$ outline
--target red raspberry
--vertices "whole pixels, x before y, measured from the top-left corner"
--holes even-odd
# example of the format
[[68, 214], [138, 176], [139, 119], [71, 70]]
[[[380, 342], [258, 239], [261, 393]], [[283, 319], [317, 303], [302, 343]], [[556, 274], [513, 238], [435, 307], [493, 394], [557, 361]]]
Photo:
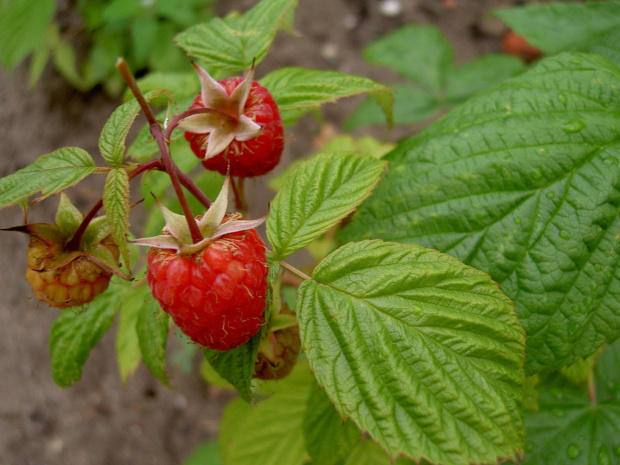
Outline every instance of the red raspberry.
[[[91, 260], [85, 255], [80, 256], [59, 267], [54, 267], [53, 263], [59, 260], [60, 248], [51, 246], [36, 238], [32, 237], [30, 241], [27, 255], [28, 265], [26, 272], [26, 279], [30, 283], [37, 298], [52, 307], [63, 308], [83, 305], [91, 301], [98, 295], [107, 289], [112, 275]], [[119, 257], [119, 249], [109, 236], [100, 243], [110, 251], [116, 261]]]
[[268, 266], [265, 254], [265, 246], [254, 229], [220, 236], [204, 248], [193, 254], [183, 255], [173, 250], [151, 247], [148, 256], [147, 280], [153, 295], [182, 331], [196, 343], [214, 349], [223, 351], [235, 348], [247, 342], [262, 326], [266, 300]]
[[[215, 82], [203, 69], [196, 67], [202, 82], [202, 90], [188, 109], [211, 108], [220, 112], [216, 113], [189, 116], [179, 126], [186, 130], [185, 136], [196, 156], [203, 160], [205, 168], [227, 174], [230, 164], [230, 174], [234, 176], [251, 177], [265, 174], [273, 169], [279, 162], [284, 144], [283, 132], [284, 128], [277, 105], [268, 90], [255, 81], [251, 81], [252, 71], [245, 79], [237, 77]], [[247, 91], [233, 93], [239, 87]]]

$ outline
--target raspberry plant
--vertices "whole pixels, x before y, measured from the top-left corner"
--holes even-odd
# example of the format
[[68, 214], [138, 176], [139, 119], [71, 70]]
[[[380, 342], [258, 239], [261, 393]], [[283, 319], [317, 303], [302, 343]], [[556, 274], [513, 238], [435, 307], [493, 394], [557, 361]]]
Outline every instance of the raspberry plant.
[[[42, 201], [99, 172], [108, 176], [101, 201], [83, 216], [62, 193], [55, 226], [28, 224], [9, 229], [55, 239], [43, 258], [37, 242], [30, 273], [68, 274], [63, 267], [87, 259], [113, 278], [114, 285], [85, 305], [63, 311], [51, 329], [52, 375], [61, 387], [79, 380], [89, 352], [120, 312], [117, 351], [122, 378], [128, 377], [142, 359], [154, 376], [167, 383], [165, 352], [171, 314], [178, 327], [202, 346], [207, 366], [237, 390], [240, 396], [227, 407], [220, 427], [219, 450], [224, 464], [345, 464], [420, 463], [455, 464], [513, 462], [523, 463], [620, 464], [620, 304], [620, 51], [619, 2], [546, 5], [497, 12], [513, 30], [548, 55], [518, 75], [478, 92], [417, 135], [401, 142], [384, 157], [380, 144], [366, 144], [375, 156], [348, 151], [323, 151], [284, 171], [266, 219], [267, 247], [253, 228], [263, 221], [227, 212], [228, 185], [232, 186], [238, 210], [245, 205], [241, 180], [232, 168], [237, 151], [226, 151], [230, 144], [252, 142], [265, 123], [244, 112], [246, 98], [259, 84], [272, 96], [285, 127], [295, 123], [302, 114], [341, 97], [370, 93], [391, 121], [391, 94], [385, 86], [361, 77], [329, 71], [281, 68], [252, 83], [278, 29], [290, 29], [295, 0], [263, 0], [246, 13], [194, 26], [175, 38], [181, 48], [200, 62], [199, 77], [191, 88], [154, 89], [152, 76], [143, 81], [144, 95], [123, 60], [117, 67], [135, 97], [116, 109], [101, 133], [100, 152], [108, 166], [97, 167], [89, 154], [78, 148], [63, 148], [0, 180], [0, 207], [23, 206], [38, 192]], [[145, 183], [144, 205], [152, 211], [145, 227], [147, 237], [129, 241], [130, 179], [158, 171], [164, 176]], [[180, 131], [210, 135], [198, 144], [200, 158], [224, 155], [233, 178], [205, 172], [194, 178], [187, 173], [198, 161]], [[301, 271], [287, 262], [289, 256], [308, 247], [320, 261], [310, 272]], [[415, 70], [418, 81], [439, 94], [446, 89], [445, 74]], [[128, 149], [126, 135], [141, 109], [149, 123]], [[147, 102], [186, 98], [185, 104], [171, 102], [158, 120]], [[220, 106], [204, 96], [205, 86], [224, 87]], [[201, 71], [203, 66], [212, 75], [247, 74], [219, 84]], [[150, 246], [148, 264], [133, 244]], [[560, 21], [570, 31], [557, 35], [553, 26]], [[200, 91], [200, 105], [188, 109]], [[165, 194], [171, 183], [175, 197]]]

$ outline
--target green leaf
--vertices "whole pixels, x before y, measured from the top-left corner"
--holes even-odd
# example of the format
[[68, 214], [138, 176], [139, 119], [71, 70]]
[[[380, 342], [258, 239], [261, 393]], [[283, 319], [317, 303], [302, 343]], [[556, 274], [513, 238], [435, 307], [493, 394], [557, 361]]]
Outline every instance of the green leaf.
[[216, 442], [204, 442], [193, 450], [190, 456], [182, 462], [182, 465], [222, 465], [222, 463], [218, 449], [218, 446]]
[[[441, 109], [437, 98], [428, 92], [408, 84], [392, 84], [394, 92], [393, 122], [396, 124], [408, 124], [425, 120], [429, 118], [435, 114]], [[345, 124], [345, 129], [351, 131], [363, 126], [372, 125], [385, 125], [387, 122], [385, 114], [377, 102], [373, 99], [369, 98], [363, 102], [347, 120]]]
[[306, 456], [302, 427], [302, 422], [308, 394], [313, 382], [307, 364], [299, 363], [288, 377], [277, 382], [265, 383], [268, 389], [273, 390], [273, 396], [254, 407], [239, 399], [230, 403], [227, 407], [220, 425], [219, 445], [222, 458], [227, 465], [302, 465]]
[[[344, 465], [414, 465], [415, 462], [403, 457], [400, 457], [393, 461], [390, 457], [379, 445], [372, 441], [367, 440], [363, 442], [359, 442], [347, 459]], [[427, 461], [422, 459], [419, 465], [428, 465]]]
[[203, 350], [205, 357], [218, 374], [236, 388], [243, 400], [249, 403], [253, 402], [252, 389], [252, 377], [254, 373], [254, 367], [261, 338], [262, 331], [260, 331], [246, 343], [237, 348], [226, 351], [219, 351], [207, 348]]
[[277, 258], [282, 259], [303, 248], [353, 211], [370, 194], [386, 167], [384, 162], [371, 157], [354, 154], [320, 154], [300, 166], [272, 202], [270, 215], [267, 220], [267, 233]]
[[510, 301], [484, 273], [464, 265], [453, 257], [423, 247], [375, 241], [346, 244], [331, 254], [316, 267], [310, 280], [300, 285], [296, 307], [303, 347], [316, 378], [342, 417], [353, 419], [359, 427], [375, 438], [393, 457], [404, 454], [416, 460], [423, 457], [435, 463], [450, 465], [495, 461], [499, 458], [511, 457], [523, 448], [523, 423], [521, 407], [524, 379], [524, 334]]
[[[591, 403], [585, 393], [571, 389], [552, 388], [540, 391], [540, 412], [526, 412], [525, 422], [528, 436], [524, 465], [546, 465], [552, 463], [563, 463], [567, 465], [589, 465], [593, 464], [616, 465], [620, 462], [620, 425], [620, 398], [612, 399]], [[613, 372], [616, 382], [620, 382], [616, 365]]]
[[40, 191], [41, 195], [38, 200], [42, 200], [63, 190], [77, 183], [90, 174], [96, 169], [94, 162], [88, 153], [78, 147], [67, 147], [39, 157], [34, 163], [10, 175], [0, 179], [0, 208], [6, 207], [17, 204]]
[[453, 51], [449, 43], [436, 26], [414, 25], [400, 28], [366, 47], [363, 52], [364, 59], [374, 65], [383, 66], [394, 69], [402, 75], [420, 84], [438, 96], [445, 84], [452, 65]]
[[68, 387], [75, 381], [80, 381], [82, 374], [82, 368], [91, 350], [98, 342], [112, 324], [118, 305], [118, 297], [119, 293], [109, 290], [99, 296], [91, 303], [84, 308], [75, 308], [63, 310], [52, 326], [50, 334], [50, 346], [52, 369], [52, 374], [55, 382], [61, 387]]
[[143, 308], [148, 300], [150, 299], [148, 286], [143, 285], [132, 288], [123, 298], [120, 305], [120, 318], [116, 336], [116, 342], [115, 346], [118, 366], [121, 379], [125, 384], [130, 375], [133, 375], [138, 367], [141, 357], [141, 352], [137, 330], [137, 324], [139, 316], [143, 313]]
[[518, 58], [503, 54], [487, 54], [456, 68], [448, 77], [444, 100], [447, 105], [453, 106], [461, 103], [477, 93], [488, 89], [511, 77], [518, 75], [526, 69], [525, 63]]
[[605, 346], [604, 350], [597, 362], [595, 369], [595, 375], [598, 399], [602, 401], [615, 401], [620, 402], [620, 375], [618, 368], [620, 365], [620, 341], [614, 342], [616, 343]]
[[194, 26], [177, 35], [175, 39], [177, 43], [187, 54], [203, 61], [209, 71], [219, 70], [223, 73], [231, 74], [250, 69], [254, 61], [257, 65], [265, 57], [278, 29], [283, 25], [289, 25], [291, 11], [297, 6], [297, 0], [271, 0], [260, 2], [253, 8], [240, 16], [232, 15], [226, 18], [214, 18], [208, 22]]
[[[303, 424], [306, 448], [313, 463], [324, 465], [337, 465], [349, 455], [361, 438], [361, 433], [355, 424], [351, 421], [344, 422], [323, 390], [319, 389], [315, 382], [315, 387], [309, 394]], [[389, 463], [389, 456], [384, 452], [385, 456]]]
[[141, 307], [137, 320], [136, 330], [138, 337], [140, 349], [144, 363], [152, 374], [165, 385], [168, 385], [169, 376], [166, 371], [166, 351], [167, 339], [169, 328], [169, 315], [163, 312], [155, 300], [146, 301]]
[[[116, 108], [104, 126], [99, 139], [99, 149], [105, 161], [111, 166], [117, 168], [122, 165], [125, 152], [125, 144], [126, 138], [131, 127], [140, 110], [140, 106], [137, 101], [133, 99]], [[144, 96], [147, 102], [157, 97], [164, 95], [170, 95], [170, 92], [164, 89], [157, 89], [148, 93]]]
[[582, 3], [569, 3], [557, 2], [546, 5], [531, 5], [521, 8], [496, 10], [494, 14], [500, 17], [513, 30], [524, 37], [533, 45], [541, 49], [548, 54], [555, 54], [561, 51], [576, 51], [602, 54], [620, 67], [620, 3], [614, 1], [608, 2], [589, 1]]
[[417, 244], [447, 252], [490, 274], [517, 306], [517, 313], [528, 335], [527, 371], [531, 375], [546, 367], [559, 368], [594, 353], [605, 341], [614, 341], [620, 334], [620, 243], [617, 239], [620, 223], [620, 70], [602, 57], [592, 55], [566, 54], [543, 60], [531, 70], [473, 98], [386, 156], [391, 171], [340, 238], [345, 241], [374, 238]]
[[70, 42], [61, 42], [54, 48], [54, 61], [55, 69], [75, 88], [82, 91], [88, 90], [91, 86], [80, 74], [78, 70], [77, 60], [75, 51]]
[[0, 45], [0, 64], [7, 69], [11, 70], [29, 54], [42, 46], [46, 31], [54, 13], [55, 7], [55, 0], [12, 0], [0, 6]]
[[333, 71], [310, 70], [297, 67], [289, 67], [276, 70], [261, 79], [260, 83], [269, 90], [277, 104], [282, 117], [287, 124], [291, 124], [305, 113], [325, 103], [334, 102], [340, 98], [369, 93], [379, 103], [387, 118], [391, 123], [391, 107], [393, 99], [389, 88], [367, 78]]
[[129, 249], [127, 243], [127, 237], [129, 225], [129, 213], [130, 209], [129, 200], [129, 178], [127, 172], [121, 168], [110, 170], [106, 180], [103, 197], [103, 205], [109, 226], [110, 235], [111, 235], [119, 249], [127, 267], [130, 268]]

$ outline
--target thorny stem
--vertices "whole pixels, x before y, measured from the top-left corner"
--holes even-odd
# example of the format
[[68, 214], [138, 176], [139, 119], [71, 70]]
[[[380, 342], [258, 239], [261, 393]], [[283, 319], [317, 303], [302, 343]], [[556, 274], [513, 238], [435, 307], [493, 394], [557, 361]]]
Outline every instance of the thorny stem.
[[[103, 205], [103, 199], [100, 199], [91, 209], [84, 218], [71, 239], [66, 245], [67, 250], [78, 250], [84, 233], [89, 225]], [[153, 169], [163, 169], [162, 161], [158, 159], [136, 165], [138, 166], [128, 174], [129, 181], [141, 173]]]
[[142, 94], [125, 60], [121, 58], [118, 61], [116, 67], [122, 76], [136, 98], [148, 121], [150, 126], [150, 131], [158, 146], [161, 154], [161, 159], [164, 165], [165, 170], [170, 177], [173, 188], [178, 198], [189, 228], [193, 243], [199, 243], [203, 238], [197, 223], [185, 196], [181, 185], [179, 179], [178, 171], [170, 155], [167, 143], [162, 132], [162, 128], [156, 119], [146, 100]]

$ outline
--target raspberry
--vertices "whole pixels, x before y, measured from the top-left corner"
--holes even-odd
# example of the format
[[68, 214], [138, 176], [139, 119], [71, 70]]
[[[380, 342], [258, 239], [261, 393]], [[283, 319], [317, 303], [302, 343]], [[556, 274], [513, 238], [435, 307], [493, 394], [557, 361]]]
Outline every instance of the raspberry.
[[[300, 340], [299, 327], [295, 325], [271, 332], [265, 337], [265, 344], [261, 343], [254, 369], [254, 378], [265, 380], [275, 380], [282, 379], [289, 375], [296, 364], [300, 351]], [[295, 315], [287, 309], [283, 309], [284, 314]]]
[[[106, 290], [109, 284], [112, 274], [102, 268], [84, 254], [76, 254], [75, 258], [59, 266], [54, 265], [65, 252], [54, 244], [50, 245], [36, 238], [31, 236], [27, 254], [28, 266], [26, 272], [26, 279], [30, 283], [37, 298], [52, 307], [65, 308], [84, 305]], [[110, 251], [116, 261], [119, 257], [119, 250], [115, 243], [108, 237], [99, 243]]]
[[190, 116], [184, 119], [179, 126], [186, 130], [185, 135], [194, 153], [203, 160], [205, 168], [227, 174], [230, 165], [230, 174], [234, 176], [247, 177], [262, 175], [272, 170], [279, 162], [283, 148], [283, 125], [277, 105], [268, 90], [252, 79], [253, 71], [244, 79], [237, 77], [219, 81], [213, 80], [204, 69], [196, 67], [202, 84], [202, 90], [188, 109], [211, 108], [218, 112]]
[[235, 348], [247, 342], [262, 326], [266, 300], [268, 267], [265, 252], [265, 246], [254, 229], [227, 234], [219, 237], [194, 254], [179, 254], [175, 250], [150, 247], [148, 257], [147, 280], [153, 295], [182, 331], [196, 343], [214, 349], [223, 351]]

